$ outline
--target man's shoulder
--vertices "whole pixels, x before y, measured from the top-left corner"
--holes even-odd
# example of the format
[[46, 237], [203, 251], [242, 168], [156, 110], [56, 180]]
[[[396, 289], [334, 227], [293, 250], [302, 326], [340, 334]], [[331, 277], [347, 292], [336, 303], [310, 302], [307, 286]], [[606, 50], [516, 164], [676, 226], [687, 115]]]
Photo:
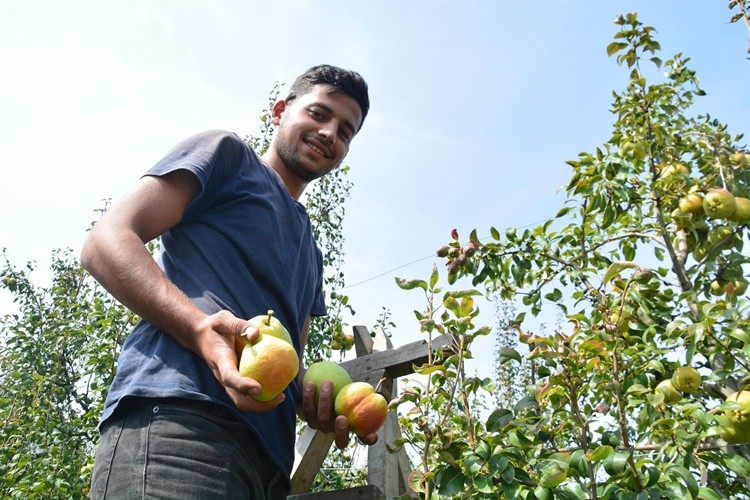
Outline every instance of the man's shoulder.
[[208, 129], [194, 134], [189, 140], [213, 143], [228, 143], [246, 148], [250, 147], [237, 133], [223, 129]]

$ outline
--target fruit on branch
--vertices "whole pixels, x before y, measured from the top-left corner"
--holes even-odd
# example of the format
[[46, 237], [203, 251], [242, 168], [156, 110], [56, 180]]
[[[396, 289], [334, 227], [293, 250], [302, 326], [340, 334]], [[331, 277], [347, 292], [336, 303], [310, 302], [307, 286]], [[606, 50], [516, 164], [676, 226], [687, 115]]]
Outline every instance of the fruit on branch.
[[656, 386], [655, 390], [663, 395], [665, 403], [669, 404], [678, 403], [682, 398], [682, 394], [674, 386], [670, 379], [664, 379]]
[[736, 152], [729, 156], [729, 160], [732, 165], [739, 167], [744, 167], [748, 165], [748, 159], [746, 154], [740, 152]]
[[747, 290], [748, 282], [743, 279], [731, 280], [726, 280], [716, 279], [711, 282], [710, 287], [710, 292], [714, 295], [719, 296], [725, 294], [731, 297], [736, 297], [744, 295]]
[[694, 259], [698, 262], [702, 261], [706, 256], [711, 248], [711, 245], [706, 241], [697, 244], [692, 251], [692, 255]]
[[614, 325], [617, 331], [623, 333], [628, 331], [629, 329], [633, 314], [633, 311], [631, 307], [622, 307], [610, 312], [607, 318], [610, 324]]
[[385, 421], [388, 409], [387, 401], [383, 395], [378, 393], [374, 387], [366, 382], [354, 382], [343, 387], [338, 394], [335, 400], [335, 411], [337, 415], [343, 415], [347, 417], [350, 429], [360, 438], [377, 431]]
[[646, 150], [643, 143], [641, 142], [624, 141], [624, 142], [620, 144], [619, 149], [620, 156], [624, 158], [635, 159], [641, 159], [645, 156]]
[[315, 401], [317, 406], [321, 384], [325, 381], [329, 381], [333, 383], [332, 400], [333, 402], [341, 389], [347, 385], [352, 383], [351, 377], [345, 369], [335, 362], [326, 360], [317, 362], [311, 364], [306, 371], [303, 378], [303, 384], [306, 385], [310, 381], [315, 382]]
[[734, 232], [731, 227], [724, 225], [717, 225], [708, 232], [707, 240], [711, 247], [719, 246], [722, 249], [730, 248], [734, 243], [732, 236]]
[[680, 199], [678, 203], [679, 210], [684, 213], [699, 215], [703, 213], [703, 198], [697, 193], [689, 193]]
[[354, 345], [354, 336], [351, 334], [345, 334], [344, 337], [344, 349], [347, 350], [351, 349]]
[[286, 329], [273, 315], [273, 311], [269, 310], [267, 315], [257, 316], [251, 320], [259, 330], [259, 335], [253, 343], [246, 342], [241, 351], [238, 369], [241, 374], [255, 380], [261, 384], [263, 390], [252, 398], [264, 402], [272, 400], [282, 392], [297, 375], [299, 370], [299, 359], [291, 341], [291, 337]]
[[731, 393], [725, 401], [737, 403], [740, 406], [726, 410], [716, 418], [721, 428], [721, 436], [727, 443], [732, 444], [746, 443], [750, 442], [750, 391], [745, 390]]
[[681, 177], [685, 177], [689, 176], [690, 172], [689, 168], [683, 164], [679, 163], [675, 163], [671, 164], [661, 166], [659, 177], [663, 180], [670, 180], [675, 179]]
[[672, 384], [676, 390], [685, 393], [696, 393], [702, 384], [702, 378], [699, 372], [694, 368], [690, 366], [683, 366], [676, 369], [673, 374], [671, 380]]
[[436, 250], [436, 255], [439, 257], [447, 257], [452, 247], [449, 245], [443, 245]]
[[729, 221], [730, 220], [742, 223], [746, 223], [750, 222], [750, 199], [742, 197], [735, 197], [736, 208], [734, 213], [729, 217]]
[[733, 215], [736, 209], [736, 201], [734, 195], [726, 189], [718, 188], [707, 192], [703, 199], [703, 208], [707, 216], [716, 219], [725, 219]]

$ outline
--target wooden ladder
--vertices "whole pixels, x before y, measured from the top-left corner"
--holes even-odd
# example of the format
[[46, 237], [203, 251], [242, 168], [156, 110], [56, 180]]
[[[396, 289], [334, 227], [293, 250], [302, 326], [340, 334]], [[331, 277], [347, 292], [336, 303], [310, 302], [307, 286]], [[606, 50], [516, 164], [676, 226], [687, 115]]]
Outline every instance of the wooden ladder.
[[[416, 499], [416, 494], [410, 489], [408, 478], [412, 468], [404, 448], [395, 453], [388, 452], [386, 446], [402, 436], [396, 413], [389, 410], [385, 423], [378, 432], [377, 444], [368, 447], [367, 474], [367, 485], [328, 492], [309, 493], [310, 488], [334, 441], [334, 433], [323, 433], [307, 427], [298, 438], [292, 475], [292, 488], [288, 500], [383, 500], [406, 496]], [[397, 393], [397, 378], [414, 373], [413, 366], [427, 363], [430, 346], [426, 340], [414, 342], [394, 349], [391, 340], [379, 330], [372, 336], [365, 326], [354, 326], [353, 330], [356, 358], [341, 363], [354, 381], [364, 381], [376, 386], [381, 379], [385, 379], [380, 389], [388, 401]], [[449, 345], [449, 336], [442, 336], [432, 341], [432, 350]]]

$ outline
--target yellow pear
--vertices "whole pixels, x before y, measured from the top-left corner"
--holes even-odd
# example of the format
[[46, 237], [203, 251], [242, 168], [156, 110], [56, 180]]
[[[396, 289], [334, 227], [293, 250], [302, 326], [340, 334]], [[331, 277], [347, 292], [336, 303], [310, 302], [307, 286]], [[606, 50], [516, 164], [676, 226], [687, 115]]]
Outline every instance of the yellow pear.
[[255, 324], [258, 329], [260, 334], [265, 335], [269, 335], [285, 341], [292, 345], [292, 340], [288, 331], [278, 319], [274, 315], [274, 311], [269, 309], [267, 314], [259, 315], [254, 317], [249, 321], [254, 324]]
[[299, 369], [299, 359], [291, 341], [289, 333], [277, 319], [273, 317], [273, 311], [269, 310], [268, 314], [255, 317], [251, 321], [255, 323], [260, 333], [253, 343], [246, 342], [239, 354], [239, 372], [244, 376], [252, 378], [260, 383], [262, 387], [261, 393], [252, 397], [257, 400], [264, 402], [272, 400], [286, 388], [297, 376]]

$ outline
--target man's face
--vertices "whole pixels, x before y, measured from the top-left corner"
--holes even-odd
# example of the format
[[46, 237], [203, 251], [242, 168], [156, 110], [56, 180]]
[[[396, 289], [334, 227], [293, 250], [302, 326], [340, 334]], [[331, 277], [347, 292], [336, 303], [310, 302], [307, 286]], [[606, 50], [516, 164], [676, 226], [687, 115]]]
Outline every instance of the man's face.
[[356, 100], [342, 93], [329, 93], [330, 87], [326, 85], [316, 85], [311, 92], [301, 95], [289, 102], [277, 102], [272, 112], [272, 122], [277, 128], [274, 141], [277, 153], [287, 170], [307, 183], [318, 178], [338, 167], [348, 152], [349, 146], [362, 121], [362, 112]]

